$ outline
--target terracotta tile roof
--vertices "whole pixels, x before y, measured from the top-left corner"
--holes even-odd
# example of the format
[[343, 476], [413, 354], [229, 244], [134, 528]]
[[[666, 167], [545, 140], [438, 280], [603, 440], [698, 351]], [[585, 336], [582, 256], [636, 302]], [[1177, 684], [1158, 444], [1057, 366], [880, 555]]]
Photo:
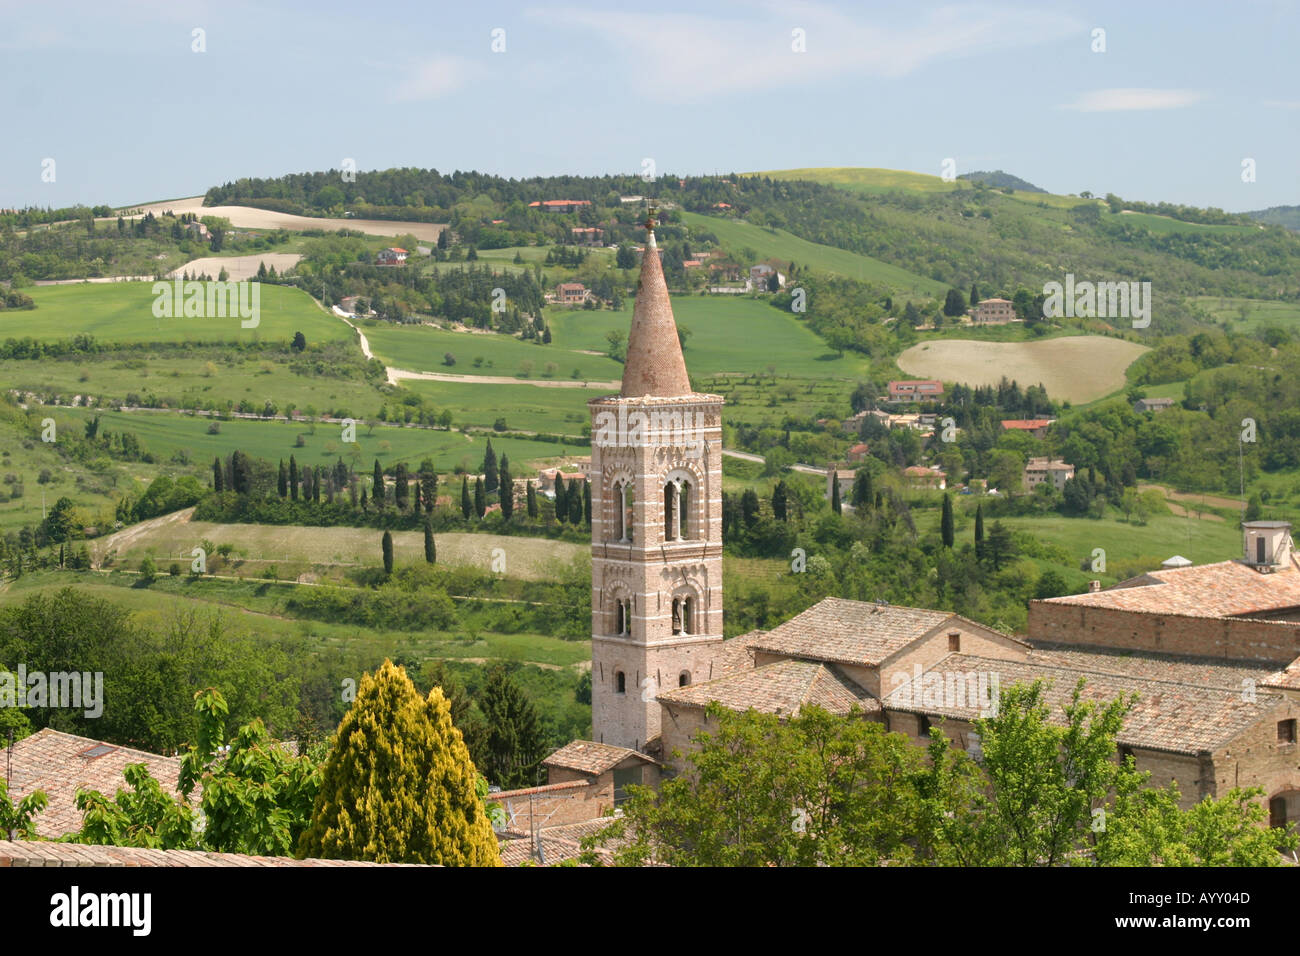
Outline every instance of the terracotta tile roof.
[[812, 659], [862, 665], [876, 666], [910, 643], [957, 617], [951, 612], [884, 605], [829, 597], [770, 631], [753, 645], [756, 650]]
[[127, 787], [123, 774], [125, 766], [132, 763], [146, 763], [151, 774], [167, 792], [174, 794], [181, 763], [180, 758], [163, 756], [64, 733], [47, 728], [14, 743], [11, 756], [12, 773], [9, 789], [10, 797], [16, 801], [38, 789], [43, 790], [49, 798], [49, 806], [35, 818], [38, 834], [48, 839], [81, 830], [82, 818], [74, 803], [78, 788], [96, 790], [110, 798]]
[[646, 762], [653, 762], [649, 756], [634, 750], [591, 741], [575, 740], [556, 751], [542, 761], [543, 766], [570, 769], [594, 775], [598, 775], [614, 767], [629, 757], [635, 757]]
[[[1253, 700], [1237, 689], [1082, 669], [1062, 665], [1079, 661], [1052, 663], [1048, 652], [1042, 652], [1034, 659], [1017, 662], [950, 653], [928, 671], [995, 674], [1000, 692], [1017, 683], [1027, 684], [1039, 678], [1045, 681], [1044, 698], [1054, 723], [1064, 723], [1063, 706], [1068, 704], [1079, 677], [1086, 679], [1083, 700], [1108, 701], [1123, 693], [1139, 695], [1116, 740], [1122, 745], [1192, 755], [1221, 748], [1285, 701], [1281, 695], [1257, 691]], [[979, 716], [978, 705], [957, 706], [948, 702], [907, 700], [907, 687], [898, 687], [884, 697], [885, 709], [970, 720]]]
[[381, 864], [363, 861], [309, 859], [299, 860], [289, 857], [272, 857], [185, 850], [157, 850], [140, 848], [53, 843], [36, 841], [26, 842], [0, 841], [0, 867], [311, 867], [348, 867], [415, 866], [411, 864]]
[[743, 670], [721, 678], [667, 691], [657, 697], [661, 702], [702, 708], [715, 701], [730, 709], [742, 711], [750, 708], [782, 716], [796, 716], [803, 706], [814, 705], [835, 714], [846, 714], [856, 706], [864, 712], [879, 712], [879, 702], [833, 666], [814, 661], [784, 660], [748, 670]]
[[1272, 672], [1261, 682], [1261, 686], [1295, 690], [1300, 690], [1300, 661], [1296, 661], [1281, 670]]
[[1276, 670], [1269, 662], [1224, 660], [1186, 655], [1051, 643], [1036, 641], [1027, 659], [1050, 665], [1102, 673], [1111, 673], [1158, 681], [1168, 681], [1202, 687], [1238, 691], [1243, 688], [1243, 680], [1262, 685]]
[[709, 679], [715, 679], [741, 670], [752, 669], [754, 665], [752, 650], [753, 645], [766, 635], [765, 631], [757, 629], [726, 640], [718, 647], [712, 659]]
[[1028, 430], [1034, 430], [1046, 427], [1053, 423], [1053, 419], [1029, 419], [1027, 420], [1001, 420], [1001, 426], [1005, 429]]
[[1100, 591], [1047, 599], [1046, 604], [1073, 604], [1130, 611], [1201, 617], [1224, 617], [1300, 607], [1300, 569], [1295, 568], [1294, 559], [1291, 563], [1272, 573], [1261, 573], [1240, 562], [1232, 560], [1197, 566], [1154, 571]]

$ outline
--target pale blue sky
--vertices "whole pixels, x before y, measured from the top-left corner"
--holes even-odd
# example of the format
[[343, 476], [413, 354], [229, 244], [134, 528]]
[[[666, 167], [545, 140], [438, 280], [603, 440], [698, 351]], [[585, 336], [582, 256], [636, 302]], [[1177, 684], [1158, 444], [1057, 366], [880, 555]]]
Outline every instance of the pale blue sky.
[[[1240, 210], [1300, 202], [1300, 10], [1295, 2], [1180, 3], [845, 3], [665, 2], [620, 4], [267, 2], [184, 0], [24, 3], [0, 1], [0, 206], [125, 203], [191, 195], [235, 177], [335, 168], [348, 156], [362, 169], [410, 166], [479, 170], [513, 176], [639, 172], [646, 156], [662, 171], [689, 174], [812, 166], [878, 166], [938, 174], [945, 157], [955, 158], [958, 172], [1001, 168], [1057, 193], [1091, 191]], [[191, 53], [193, 28], [206, 30], [206, 53]], [[1257, 182], [1242, 183], [1242, 159], [1255, 159]], [[42, 159], [56, 160], [56, 182], [41, 182]], [[505, 53], [492, 53], [492, 30], [505, 30]], [[1105, 53], [1092, 52], [1094, 28], [1105, 29]], [[806, 53], [792, 51], [794, 29], [805, 30]]]

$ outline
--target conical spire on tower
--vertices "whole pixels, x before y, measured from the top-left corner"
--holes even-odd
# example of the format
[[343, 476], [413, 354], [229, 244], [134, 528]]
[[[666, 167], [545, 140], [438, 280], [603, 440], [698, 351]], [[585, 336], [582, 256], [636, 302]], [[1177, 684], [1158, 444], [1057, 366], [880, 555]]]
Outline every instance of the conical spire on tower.
[[645, 223], [648, 233], [639, 277], [620, 396], [627, 398], [648, 396], [671, 397], [692, 394], [654, 233], [655, 220], [652, 212]]

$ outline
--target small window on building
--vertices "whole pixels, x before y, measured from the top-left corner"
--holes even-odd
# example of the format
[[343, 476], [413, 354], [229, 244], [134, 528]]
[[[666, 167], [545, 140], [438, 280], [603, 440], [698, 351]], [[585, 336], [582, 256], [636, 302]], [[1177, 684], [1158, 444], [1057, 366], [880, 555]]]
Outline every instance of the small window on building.
[[961, 649], [960, 638], [960, 632], [953, 632], [948, 635], [948, 647], [949, 651], [959, 653]]
[[1297, 720], [1293, 719], [1278, 722], [1277, 729], [1277, 737], [1279, 743], [1294, 744], [1296, 741]]
[[918, 729], [918, 735], [922, 737], [928, 737], [931, 726], [931, 722], [928, 716], [924, 715], [918, 715], [917, 719]]
[[1123, 764], [1127, 763], [1128, 759], [1135, 756], [1133, 749], [1127, 746], [1119, 746], [1118, 751], [1119, 762]]
[[623, 694], [626, 692], [626, 684], [625, 675], [621, 670], [615, 673], [616, 693]]
[[687, 687], [690, 683], [690, 673], [687, 671], [683, 671], [679, 676], [679, 687]]

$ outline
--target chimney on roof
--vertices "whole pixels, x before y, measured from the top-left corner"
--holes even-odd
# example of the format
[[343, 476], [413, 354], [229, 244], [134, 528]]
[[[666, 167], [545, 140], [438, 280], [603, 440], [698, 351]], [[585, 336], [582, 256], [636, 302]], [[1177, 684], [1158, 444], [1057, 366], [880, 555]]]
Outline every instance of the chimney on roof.
[[1100, 580], [1091, 580], [1088, 587], [1089, 593], [1098, 592], [1102, 589], [1101, 582]]
[[1268, 573], [1290, 564], [1293, 548], [1290, 522], [1273, 520], [1242, 521], [1243, 537], [1244, 563], [1262, 573]]

